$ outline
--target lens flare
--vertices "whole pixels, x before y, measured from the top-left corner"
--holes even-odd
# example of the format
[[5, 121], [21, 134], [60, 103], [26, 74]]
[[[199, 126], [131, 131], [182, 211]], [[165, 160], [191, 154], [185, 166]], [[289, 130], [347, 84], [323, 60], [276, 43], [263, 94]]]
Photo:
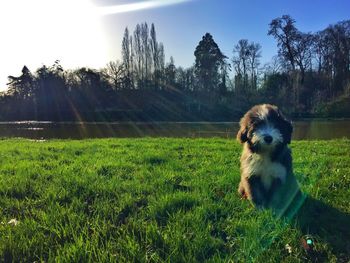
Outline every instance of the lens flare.
[[108, 15], [136, 11], [161, 7], [178, 4], [188, 2], [191, 0], [153, 0], [151, 1], [144, 1], [135, 3], [127, 4], [116, 5], [100, 7], [98, 11], [99, 15]]

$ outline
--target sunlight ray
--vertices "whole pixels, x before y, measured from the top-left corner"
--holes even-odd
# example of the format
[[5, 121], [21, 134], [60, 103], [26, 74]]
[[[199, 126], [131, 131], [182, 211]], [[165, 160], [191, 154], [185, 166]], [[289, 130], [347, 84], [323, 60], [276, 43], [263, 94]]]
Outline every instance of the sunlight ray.
[[100, 7], [98, 13], [101, 15], [107, 15], [137, 11], [147, 9], [162, 7], [172, 5], [183, 3], [191, 1], [192, 0], [152, 0], [150, 1], [143, 1], [135, 3], [125, 4], [116, 5], [110, 6]]

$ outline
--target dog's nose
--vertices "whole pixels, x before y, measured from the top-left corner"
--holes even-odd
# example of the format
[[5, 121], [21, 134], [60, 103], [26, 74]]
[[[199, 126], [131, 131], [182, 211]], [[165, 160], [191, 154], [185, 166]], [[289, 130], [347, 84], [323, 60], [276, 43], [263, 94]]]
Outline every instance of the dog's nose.
[[268, 135], [265, 135], [264, 137], [264, 141], [268, 144], [270, 144], [271, 143], [273, 139], [272, 136]]

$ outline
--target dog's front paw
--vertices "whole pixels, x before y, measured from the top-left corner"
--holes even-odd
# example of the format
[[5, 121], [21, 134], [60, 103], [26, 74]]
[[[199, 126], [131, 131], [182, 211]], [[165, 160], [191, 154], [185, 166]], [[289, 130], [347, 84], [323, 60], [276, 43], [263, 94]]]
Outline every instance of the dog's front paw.
[[242, 183], [239, 184], [238, 192], [242, 200], [243, 199], [248, 199], [248, 196], [243, 186], [242, 187]]
[[241, 199], [248, 199], [248, 197], [246, 193], [244, 192], [242, 193], [241, 194]]

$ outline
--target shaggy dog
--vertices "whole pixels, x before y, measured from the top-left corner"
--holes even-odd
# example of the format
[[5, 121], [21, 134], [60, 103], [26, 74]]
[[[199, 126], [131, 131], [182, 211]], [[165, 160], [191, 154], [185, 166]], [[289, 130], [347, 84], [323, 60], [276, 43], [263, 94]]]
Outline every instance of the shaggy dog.
[[237, 135], [237, 139], [243, 144], [243, 150], [240, 161], [241, 163], [241, 179], [238, 190], [242, 197], [249, 199], [254, 205], [260, 208], [265, 207], [269, 207], [273, 200], [281, 197], [274, 195], [279, 188], [284, 192], [284, 188], [280, 188], [287, 182], [289, 177], [293, 177], [291, 151], [287, 146], [291, 141], [292, 127], [291, 122], [285, 118], [277, 106], [266, 104], [256, 105], [247, 112], [240, 121], [240, 128]]

